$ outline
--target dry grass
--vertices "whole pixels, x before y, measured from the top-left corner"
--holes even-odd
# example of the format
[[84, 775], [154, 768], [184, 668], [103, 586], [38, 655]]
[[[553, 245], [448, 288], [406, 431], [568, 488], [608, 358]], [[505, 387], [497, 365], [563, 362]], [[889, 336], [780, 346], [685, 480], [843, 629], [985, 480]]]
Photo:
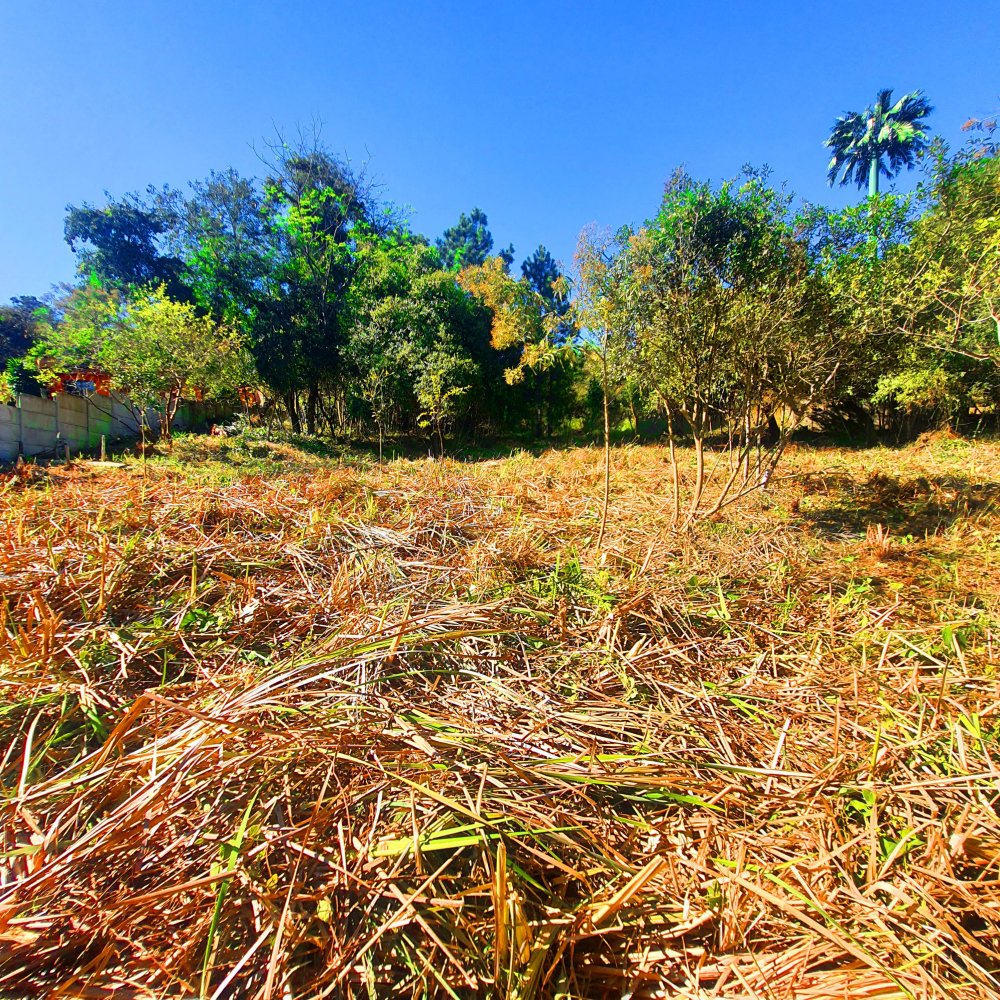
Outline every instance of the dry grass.
[[664, 451], [655, 447], [617, 449], [606, 551], [594, 553], [601, 483], [600, 452], [583, 449], [483, 462], [336, 463], [283, 446], [190, 439], [140, 477], [138, 465], [21, 471], [0, 482], [0, 783], [0, 996], [144, 997], [501, 996], [505, 997], [1000, 997], [1000, 852], [997, 655], [1000, 446], [949, 440], [892, 452], [795, 451], [777, 488], [682, 536], [671, 534]]

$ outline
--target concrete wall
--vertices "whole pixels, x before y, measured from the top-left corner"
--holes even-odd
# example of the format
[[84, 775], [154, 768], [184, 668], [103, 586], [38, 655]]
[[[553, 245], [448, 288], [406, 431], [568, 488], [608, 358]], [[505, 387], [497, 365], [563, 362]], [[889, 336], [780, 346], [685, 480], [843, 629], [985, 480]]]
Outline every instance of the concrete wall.
[[[128, 403], [116, 396], [106, 397], [95, 395], [87, 398], [59, 392], [51, 399], [28, 395], [18, 395], [13, 403], [0, 405], [0, 461], [14, 461], [20, 453], [26, 457], [62, 457], [67, 443], [73, 454], [99, 450], [102, 434], [108, 442], [140, 437], [139, 421]], [[181, 429], [220, 419], [230, 410], [218, 403], [192, 403], [180, 406], [174, 422], [175, 428]], [[151, 409], [146, 411], [146, 422], [154, 437], [159, 431], [159, 414]]]
[[19, 412], [15, 406], [0, 404], [0, 462], [12, 461], [18, 455], [19, 425]]

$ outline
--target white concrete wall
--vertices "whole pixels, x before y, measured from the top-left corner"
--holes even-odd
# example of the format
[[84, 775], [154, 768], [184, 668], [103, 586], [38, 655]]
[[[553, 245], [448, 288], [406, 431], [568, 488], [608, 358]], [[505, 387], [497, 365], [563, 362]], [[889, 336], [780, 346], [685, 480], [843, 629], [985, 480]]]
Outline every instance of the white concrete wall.
[[19, 412], [16, 406], [12, 404], [0, 404], [0, 463], [14, 460], [19, 452]]
[[[139, 438], [139, 420], [127, 402], [114, 395], [110, 398], [96, 395], [88, 398], [59, 393], [52, 399], [28, 395], [18, 395], [13, 404], [0, 404], [0, 461], [13, 461], [20, 454], [26, 456], [62, 457], [64, 446], [68, 443], [72, 454], [99, 449], [102, 434], [108, 441]], [[216, 403], [185, 403], [178, 411], [174, 427], [181, 429], [219, 418], [227, 409]], [[159, 413], [149, 408], [146, 412], [146, 423], [154, 435], [159, 432]]]
[[29, 395], [19, 395], [16, 400], [20, 413], [21, 425], [19, 430], [22, 453], [27, 457], [39, 455], [54, 450], [57, 441], [58, 407], [55, 401]]

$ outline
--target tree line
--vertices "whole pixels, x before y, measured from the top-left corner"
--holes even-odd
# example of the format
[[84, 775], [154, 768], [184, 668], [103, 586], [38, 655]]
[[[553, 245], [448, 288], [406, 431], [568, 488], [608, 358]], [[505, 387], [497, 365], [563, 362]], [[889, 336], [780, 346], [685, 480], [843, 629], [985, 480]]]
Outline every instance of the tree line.
[[[476, 207], [434, 241], [415, 232], [365, 175], [314, 143], [276, 146], [264, 179], [251, 179], [230, 168], [180, 190], [167, 187], [68, 209], [64, 234], [79, 263], [79, 280], [42, 301], [22, 295], [0, 310], [0, 356], [7, 367], [0, 393], [23, 389], [69, 371], [99, 369], [135, 401], [162, 408], [166, 428], [184, 395], [228, 398], [250, 388], [297, 433], [347, 435], [381, 441], [388, 435], [426, 435], [443, 453], [448, 437], [546, 436], [569, 431], [656, 427], [670, 443], [693, 442], [698, 472], [688, 497], [675, 490], [676, 517], [701, 513], [710, 475], [719, 477], [711, 506], [767, 483], [789, 438], [805, 422], [868, 437], [880, 431], [903, 437], [932, 426], [994, 420], [1000, 400], [1000, 179], [993, 121], [969, 123], [974, 141], [955, 153], [928, 138], [929, 103], [917, 92], [896, 101], [884, 90], [868, 109], [840, 117], [830, 134], [830, 179], [869, 188], [867, 199], [841, 211], [799, 203], [764, 170], [748, 169], [719, 184], [675, 172], [645, 222], [611, 231], [584, 230], [568, 274], [541, 245], [515, 269], [513, 247], [496, 250], [486, 214]], [[911, 195], [881, 194], [878, 179], [919, 164], [924, 178]], [[727, 459], [708, 468], [721, 443]]]

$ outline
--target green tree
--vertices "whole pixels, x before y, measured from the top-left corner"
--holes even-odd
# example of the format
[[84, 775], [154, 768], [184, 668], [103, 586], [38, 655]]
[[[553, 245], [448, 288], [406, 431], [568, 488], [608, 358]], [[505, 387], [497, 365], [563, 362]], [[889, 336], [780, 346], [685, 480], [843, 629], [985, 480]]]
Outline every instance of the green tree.
[[386, 429], [394, 419], [398, 426], [411, 414], [416, 417], [413, 378], [416, 332], [413, 328], [412, 306], [415, 300], [414, 285], [435, 268], [436, 260], [433, 250], [413, 239], [382, 238], [372, 235], [357, 246], [358, 270], [351, 288], [352, 323], [345, 353], [350, 369], [352, 391], [367, 407], [377, 430], [380, 462]]
[[828, 180], [832, 187], [839, 175], [841, 186], [853, 183], [861, 190], [867, 183], [869, 198], [875, 198], [879, 192], [879, 177], [893, 178], [904, 168], [913, 168], [917, 156], [928, 148], [928, 131], [925, 120], [934, 109], [919, 91], [906, 94], [893, 104], [890, 88], [879, 91], [873, 104], [861, 112], [849, 112], [838, 118], [824, 144], [832, 150], [832, 157], [828, 166]]
[[86, 204], [80, 207], [68, 206], [65, 224], [65, 240], [78, 257], [80, 274], [96, 277], [105, 286], [125, 291], [130, 288], [163, 285], [171, 297], [180, 301], [191, 301], [191, 293], [182, 280], [183, 263], [176, 257], [161, 253], [161, 242], [168, 228], [168, 222], [157, 208], [143, 205], [138, 196], [130, 195], [117, 202], [110, 200], [104, 208], [95, 208]]
[[223, 399], [253, 380], [252, 364], [241, 337], [234, 331], [219, 329], [210, 316], [200, 315], [192, 305], [171, 300], [163, 286], [137, 293], [127, 302], [122, 321], [108, 330], [101, 343], [95, 360], [110, 376], [112, 386], [126, 395], [134, 408], [157, 407], [162, 414], [161, 431], [169, 439], [178, 407], [184, 395], [199, 395], [208, 399]]
[[514, 348], [517, 352], [517, 363], [508, 368], [505, 375], [511, 385], [523, 378], [525, 370], [551, 363], [551, 342], [546, 322], [545, 302], [525, 277], [517, 281], [508, 273], [503, 259], [497, 256], [480, 265], [466, 267], [458, 274], [457, 279], [461, 287], [485, 304], [492, 313], [491, 342], [495, 350], [502, 352]]
[[908, 264], [914, 280], [904, 282], [903, 291], [909, 302], [910, 328], [918, 331], [931, 346], [978, 360], [990, 360], [1000, 367], [1000, 156], [962, 156], [952, 161], [942, 160], [938, 169], [928, 209], [916, 223], [913, 238], [901, 257]]
[[427, 426], [436, 437], [439, 451], [444, 447], [444, 432], [458, 415], [481, 420], [490, 410], [490, 394], [485, 383], [487, 374], [496, 370], [496, 353], [490, 345], [490, 315], [483, 305], [459, 286], [456, 274], [439, 270], [435, 252], [420, 240], [401, 232], [380, 236], [372, 234], [355, 244], [356, 270], [350, 293], [352, 324], [345, 354], [349, 392], [360, 400], [375, 423], [380, 442], [389, 426], [405, 431]]
[[924, 193], [924, 212], [912, 222], [911, 237], [883, 258], [886, 311], [893, 321], [895, 342], [892, 360], [878, 381], [874, 402], [898, 406], [904, 421], [901, 432], [908, 435], [930, 424], [942, 424], [964, 419], [972, 408], [992, 411], [1000, 397], [1000, 158], [971, 150], [950, 159], [942, 153]]
[[[468, 216], [463, 212], [455, 226], [448, 228], [436, 243], [442, 266], [447, 270], [457, 270], [465, 267], [483, 265], [493, 254], [494, 240], [489, 228], [487, 214], [476, 206]], [[513, 245], [498, 254], [508, 267], [512, 263], [514, 254]]]
[[[668, 184], [658, 214], [628, 240], [626, 251], [627, 291], [639, 371], [666, 414], [671, 438], [678, 432], [677, 418], [683, 418], [694, 441], [696, 468], [685, 522], [713, 513], [739, 495], [766, 486], [790, 437], [811, 409], [828, 396], [850, 342], [830, 311], [827, 292], [810, 265], [807, 236], [790, 216], [788, 196], [770, 186], [764, 173], [752, 172], [716, 187], [678, 172]], [[710, 474], [705, 461], [706, 442], [712, 434], [722, 435], [728, 459], [716, 497], [702, 506]]]
[[218, 328], [211, 317], [198, 313], [193, 305], [170, 300], [164, 287], [136, 290], [128, 300], [96, 283], [73, 289], [67, 296], [56, 302], [50, 316], [39, 324], [39, 338], [29, 354], [41, 380], [51, 381], [56, 375], [77, 369], [99, 369], [108, 375], [111, 388], [127, 399], [145, 432], [144, 412], [149, 406], [161, 410], [163, 433], [168, 437], [180, 401], [186, 392], [211, 399], [225, 398], [254, 379], [251, 359], [238, 332]]
[[11, 298], [9, 306], [0, 306], [0, 396], [4, 401], [18, 392], [38, 390], [30, 374], [26, 369], [23, 360], [35, 342], [39, 331], [39, 325], [48, 313], [45, 304], [33, 296], [16, 296]]
[[35, 338], [40, 312], [44, 316], [45, 306], [41, 301], [33, 296], [16, 296], [11, 298], [9, 306], [0, 306], [0, 367], [9, 359], [21, 357], [27, 352]]
[[504, 374], [508, 385], [516, 387], [523, 399], [522, 412], [531, 419], [533, 434], [540, 436], [549, 432], [554, 421], [553, 407], [558, 398], [553, 390], [570, 352], [568, 338], [564, 336], [557, 341], [557, 334], [567, 326], [564, 304], [568, 304], [569, 282], [560, 274], [542, 295], [526, 275], [517, 280], [509, 273], [503, 257], [493, 257], [482, 265], [465, 268], [457, 274], [459, 284], [489, 308], [492, 316], [491, 346], [507, 362]]
[[422, 409], [419, 419], [421, 426], [432, 428], [437, 440], [440, 457], [444, 455], [444, 428], [464, 411], [468, 394], [474, 382], [476, 370], [472, 360], [457, 353], [437, 347], [424, 357], [422, 367], [415, 383], [416, 397]]
[[251, 322], [253, 351], [261, 376], [284, 400], [295, 432], [302, 430], [297, 398], [301, 389], [306, 391], [306, 432], [316, 434], [318, 408], [322, 386], [335, 383], [342, 375], [343, 352], [350, 323], [349, 292], [356, 269], [355, 246], [372, 231], [373, 207], [364, 184], [348, 167], [319, 149], [292, 151], [285, 149], [265, 187], [265, 208], [272, 245], [271, 266], [260, 282], [260, 293]]
[[557, 321], [549, 322], [552, 343], [562, 345], [572, 341], [576, 331], [569, 317], [571, 307], [567, 280], [558, 263], [544, 246], [540, 245], [531, 256], [525, 259], [521, 265], [522, 276], [542, 301], [545, 315], [557, 317]]
[[610, 399], [615, 358], [621, 356], [621, 346], [633, 329], [627, 294], [625, 246], [630, 235], [627, 229], [613, 235], [592, 226], [584, 229], [579, 236], [575, 255], [577, 295], [573, 305], [576, 322], [588, 335], [584, 348], [595, 356], [599, 364], [602, 415], [603, 419], [603, 495], [598, 536], [596, 546], [601, 549], [606, 530], [610, 491], [611, 466], [610, 459]]
[[537, 436], [549, 435], [568, 418], [573, 399], [573, 381], [577, 374], [572, 363], [571, 349], [576, 342], [577, 332], [571, 310], [571, 283], [559, 264], [541, 244], [521, 265], [522, 278], [536, 295], [540, 306], [545, 340], [553, 350], [551, 362], [527, 371], [524, 381], [529, 404], [534, 414], [534, 431]]
[[264, 210], [264, 200], [256, 183], [231, 169], [211, 173], [207, 179], [190, 183], [188, 194], [168, 188], [150, 192], [158, 214], [167, 224], [162, 240], [165, 248], [182, 263], [183, 279], [199, 309], [209, 314], [216, 322], [247, 329], [261, 283], [274, 257], [274, 248]]
[[915, 196], [888, 195], [835, 211], [813, 206], [802, 212], [794, 225], [807, 243], [814, 284], [815, 321], [820, 329], [839, 331], [844, 343], [835, 382], [819, 408], [814, 408], [812, 418], [822, 425], [870, 441], [887, 414], [884, 405], [872, 401], [879, 379], [894, 368], [904, 348], [904, 338], [893, 303], [897, 283], [889, 274], [897, 253], [911, 241], [915, 217]]
[[72, 288], [55, 300], [45, 314], [39, 317], [36, 330], [36, 339], [28, 354], [29, 364], [43, 384], [49, 383], [60, 374], [74, 370], [101, 367], [100, 356], [106, 342], [119, 333], [122, 321], [122, 297], [117, 291], [104, 289], [95, 279], [82, 286]]

